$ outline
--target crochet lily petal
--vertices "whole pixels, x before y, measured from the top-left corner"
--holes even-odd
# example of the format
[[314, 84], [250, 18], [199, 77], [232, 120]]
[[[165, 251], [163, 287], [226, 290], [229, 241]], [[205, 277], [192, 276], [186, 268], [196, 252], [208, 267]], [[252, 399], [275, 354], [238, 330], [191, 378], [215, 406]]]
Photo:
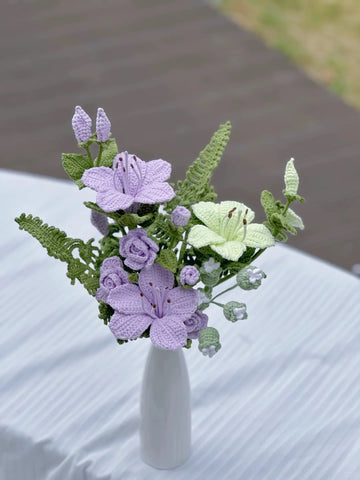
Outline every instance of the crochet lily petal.
[[186, 327], [179, 319], [176, 315], [168, 315], [164, 317], [155, 319], [151, 325], [150, 330], [150, 337], [152, 342], [159, 348], [170, 350], [175, 350], [185, 345], [187, 341], [187, 331]]
[[[229, 218], [229, 223], [230, 225], [238, 220], [241, 220], [245, 217], [248, 223], [252, 222], [256, 214], [248, 207], [244, 204], [239, 202], [233, 201], [224, 201], [219, 204], [219, 214], [221, 219], [228, 218]], [[229, 212], [232, 212], [230, 219], [229, 216]], [[241, 219], [238, 216], [241, 215]]]
[[173, 286], [174, 282], [174, 275], [168, 270], [164, 268], [159, 264], [154, 264], [150, 266], [142, 269], [139, 275], [138, 282], [140, 290], [142, 291], [147, 298], [152, 299], [154, 291], [154, 287], [159, 288], [157, 289], [171, 290]]
[[146, 303], [150, 303], [140, 295], [140, 289], [136, 285], [132, 284], [124, 284], [112, 290], [111, 291], [108, 298], [108, 304], [118, 311], [126, 314], [141, 313], [146, 310], [151, 311], [150, 309], [146, 309]]
[[151, 317], [145, 314], [137, 314], [127, 315], [119, 312], [115, 312], [112, 316], [108, 326], [116, 338], [121, 339], [136, 339], [148, 328], [152, 321]]
[[246, 246], [242, 242], [238, 241], [229, 241], [222, 244], [211, 245], [212, 250], [213, 250], [224, 258], [233, 261], [237, 261], [245, 250]]
[[85, 186], [90, 188], [99, 192], [105, 191], [113, 187], [113, 173], [111, 168], [101, 166], [103, 167], [94, 167], [89, 169], [84, 172], [81, 179]]
[[135, 201], [139, 203], [152, 204], [165, 202], [171, 200], [175, 195], [173, 188], [167, 183], [163, 182], [156, 181], [150, 184], [143, 185], [135, 196]]
[[195, 215], [207, 226], [213, 231], [218, 232], [219, 226], [219, 205], [211, 202], [200, 202], [192, 206], [192, 209]]
[[188, 242], [196, 248], [200, 248], [212, 244], [218, 244], [222, 243], [226, 241], [226, 239], [209, 228], [205, 226], [201, 225], [196, 225], [191, 228], [188, 238]]
[[250, 247], [261, 248], [269, 247], [275, 245], [275, 241], [269, 230], [264, 225], [260, 224], [249, 224], [247, 228], [245, 240], [246, 245]]
[[105, 191], [100, 191], [97, 195], [97, 199], [96, 201], [100, 208], [101, 208], [106, 212], [113, 212], [119, 210], [124, 210], [130, 206], [133, 202], [133, 196], [119, 193], [116, 189], [110, 189]]
[[179, 316], [184, 320], [190, 317], [191, 314], [194, 313], [197, 308], [197, 302], [198, 298], [197, 291], [192, 289], [186, 289], [186, 290], [181, 287], [176, 287], [169, 292], [168, 299], [170, 300], [169, 304], [171, 305], [171, 313]]
[[146, 176], [144, 181], [144, 185], [148, 184], [154, 181], [158, 182], [162, 182], [168, 180], [171, 174], [171, 164], [164, 160], [160, 159], [156, 159], [146, 163]]

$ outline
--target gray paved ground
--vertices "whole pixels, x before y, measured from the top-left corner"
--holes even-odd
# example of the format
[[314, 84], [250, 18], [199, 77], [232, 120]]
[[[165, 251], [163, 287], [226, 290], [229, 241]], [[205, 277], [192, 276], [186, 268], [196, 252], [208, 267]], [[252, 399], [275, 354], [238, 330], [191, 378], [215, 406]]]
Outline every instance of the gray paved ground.
[[279, 54], [268, 49], [256, 38], [224, 18], [204, 2], [196, 0], [69, 0], [63, 1], [9, 0], [1, 6], [0, 50], [1, 58], [0, 117], [1, 167], [64, 177], [59, 153], [74, 151], [76, 147], [70, 125], [74, 105], [79, 104], [94, 116], [97, 106], [104, 107], [112, 121], [119, 146], [137, 154], [145, 160], [161, 157], [175, 163], [173, 179], [183, 176], [186, 167], [206, 143], [219, 123], [229, 119], [233, 124], [232, 138], [221, 167], [216, 172], [215, 183], [221, 199], [236, 199], [248, 204], [262, 217], [258, 194], [265, 187], [281, 196], [283, 168], [287, 159], [294, 155], [301, 178], [301, 192], [308, 201], [299, 208], [308, 229], [290, 242], [295, 246], [346, 268], [360, 261], [360, 114], [310, 80]]

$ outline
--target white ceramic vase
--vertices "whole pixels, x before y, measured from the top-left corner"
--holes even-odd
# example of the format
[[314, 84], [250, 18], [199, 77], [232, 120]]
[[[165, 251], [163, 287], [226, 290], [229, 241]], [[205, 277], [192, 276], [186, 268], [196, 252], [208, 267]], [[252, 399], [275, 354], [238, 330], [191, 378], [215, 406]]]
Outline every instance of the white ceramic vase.
[[141, 397], [141, 424], [140, 429], [141, 455], [144, 462], [158, 469], [172, 469], [184, 463], [189, 457], [191, 453], [191, 421], [190, 386], [188, 372], [182, 348], [174, 351], [158, 349], [152, 343], [148, 356], [143, 377]]

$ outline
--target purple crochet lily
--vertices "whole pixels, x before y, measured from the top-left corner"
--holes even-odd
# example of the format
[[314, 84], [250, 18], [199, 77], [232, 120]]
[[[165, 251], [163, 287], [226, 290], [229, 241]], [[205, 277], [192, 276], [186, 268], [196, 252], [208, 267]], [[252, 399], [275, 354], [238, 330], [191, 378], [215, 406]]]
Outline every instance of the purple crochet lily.
[[82, 177], [82, 182], [88, 187], [98, 192], [97, 197], [97, 203], [104, 211], [109, 212], [128, 209], [133, 203], [153, 204], [165, 202], [171, 200], [175, 195], [172, 187], [165, 181], [170, 177], [171, 171], [171, 164], [161, 159], [145, 162], [136, 156], [127, 152], [123, 152], [115, 156], [112, 168], [106, 167], [94, 167], [85, 171]]
[[187, 327], [183, 324], [197, 310], [197, 294], [195, 290], [178, 287], [173, 288], [174, 280], [174, 275], [159, 264], [155, 264], [145, 268], [140, 272], [138, 280], [139, 286], [132, 284], [122, 285], [110, 291], [108, 302], [115, 310], [110, 322], [109, 326], [116, 339], [137, 339], [150, 325], [150, 337], [153, 344], [162, 349], [175, 350], [185, 345], [187, 341]]

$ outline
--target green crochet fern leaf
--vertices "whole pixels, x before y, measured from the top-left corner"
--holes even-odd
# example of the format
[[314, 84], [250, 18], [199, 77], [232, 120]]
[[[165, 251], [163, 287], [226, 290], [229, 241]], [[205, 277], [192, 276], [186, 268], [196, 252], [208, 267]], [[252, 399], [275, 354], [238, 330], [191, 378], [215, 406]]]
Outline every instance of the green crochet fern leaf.
[[22, 214], [14, 220], [18, 223], [20, 229], [29, 232], [47, 251], [48, 255], [67, 263], [68, 267], [67, 275], [71, 280], [74, 285], [76, 278], [81, 282], [90, 294], [94, 296], [98, 287], [98, 274], [93, 267], [97, 261], [100, 251], [96, 246], [92, 245], [94, 239], [90, 239], [87, 243], [79, 239], [75, 239], [68, 237], [66, 233], [52, 226], [47, 225], [38, 217]]
[[169, 213], [178, 205], [189, 206], [193, 203], [201, 201], [214, 201], [217, 196], [213, 188], [210, 183], [213, 172], [219, 163], [230, 137], [231, 129], [231, 123], [227, 122], [224, 124], [220, 125], [219, 129], [213, 135], [209, 144], [200, 152], [199, 156], [188, 169], [184, 180], [177, 183], [176, 197], [167, 204], [166, 209]]
[[149, 226], [146, 229], [149, 235], [153, 236], [155, 240], [169, 248], [174, 248], [179, 241], [181, 240], [182, 236], [182, 231], [171, 223], [169, 215], [159, 214], [154, 222]]

